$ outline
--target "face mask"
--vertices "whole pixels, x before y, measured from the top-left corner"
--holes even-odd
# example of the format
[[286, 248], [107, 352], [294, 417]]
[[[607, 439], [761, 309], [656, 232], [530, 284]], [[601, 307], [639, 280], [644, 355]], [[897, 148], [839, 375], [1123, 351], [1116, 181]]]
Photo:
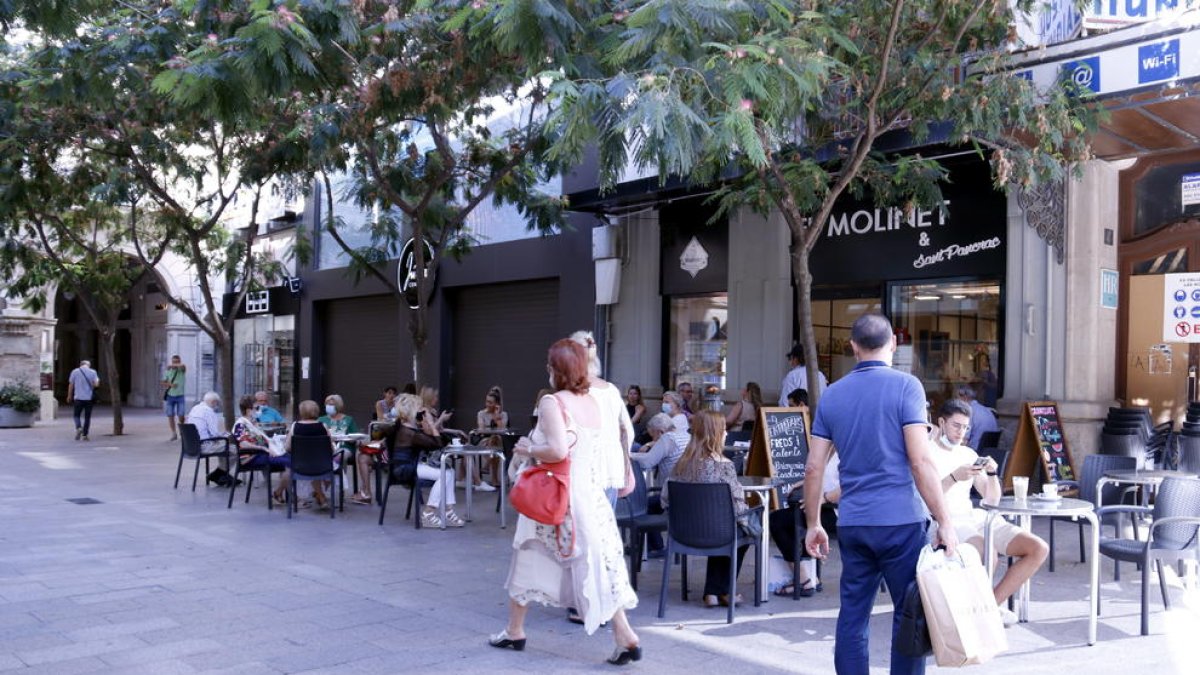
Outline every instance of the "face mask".
[[664, 414], [671, 414], [673, 407], [671, 403], [664, 402], [661, 407]]
[[332, 416], [336, 413], [336, 409], [334, 405], [328, 404], [325, 407], [326, 415]]

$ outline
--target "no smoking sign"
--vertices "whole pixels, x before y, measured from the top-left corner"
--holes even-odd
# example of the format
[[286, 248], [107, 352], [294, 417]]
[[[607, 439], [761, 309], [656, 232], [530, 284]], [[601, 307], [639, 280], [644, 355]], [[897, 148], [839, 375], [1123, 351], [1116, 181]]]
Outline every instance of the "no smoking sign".
[[1164, 275], [1162, 338], [1164, 342], [1200, 343], [1200, 274], [1192, 273]]

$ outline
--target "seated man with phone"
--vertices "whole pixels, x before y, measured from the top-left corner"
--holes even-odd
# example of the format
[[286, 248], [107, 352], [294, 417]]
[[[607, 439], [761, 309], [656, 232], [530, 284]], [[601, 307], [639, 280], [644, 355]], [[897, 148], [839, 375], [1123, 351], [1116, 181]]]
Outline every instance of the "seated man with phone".
[[[963, 444], [970, 427], [971, 408], [961, 400], [949, 399], [940, 407], [931, 454], [941, 480], [947, 506], [960, 541], [972, 544], [982, 555], [986, 512], [973, 507], [970, 497], [971, 487], [975, 488], [987, 503], [996, 503], [1002, 494], [996, 463], [991, 457], [981, 457], [971, 448]], [[992, 533], [995, 552], [1017, 558], [993, 589], [997, 604], [1002, 605], [1044, 562], [1048, 554], [1046, 541], [998, 517], [993, 523]], [[1000, 610], [1006, 627], [1017, 622], [1016, 614], [1001, 606]]]

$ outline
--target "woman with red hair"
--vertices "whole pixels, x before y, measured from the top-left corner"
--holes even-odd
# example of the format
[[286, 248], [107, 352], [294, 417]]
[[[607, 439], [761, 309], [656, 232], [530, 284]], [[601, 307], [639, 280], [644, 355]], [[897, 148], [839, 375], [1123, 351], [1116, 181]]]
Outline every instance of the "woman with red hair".
[[520, 515], [513, 543], [514, 552], [506, 585], [509, 595], [509, 621], [505, 629], [488, 641], [492, 646], [522, 651], [526, 644], [524, 622], [531, 600], [550, 606], [576, 608], [589, 635], [603, 623], [611, 620], [616, 647], [608, 662], [619, 666], [642, 658], [638, 637], [630, 626], [624, 610], [635, 608], [638, 600], [629, 583], [622, 542], [610, 504], [604, 490], [608, 479], [599, 437], [603, 428], [601, 408], [589, 394], [588, 352], [577, 343], [565, 338], [553, 344], [549, 350], [547, 368], [554, 394], [545, 396], [538, 402], [538, 424], [529, 437], [520, 438], [514, 450], [518, 459], [554, 463], [570, 457], [570, 505], [566, 521], [560, 526], [542, 524]]

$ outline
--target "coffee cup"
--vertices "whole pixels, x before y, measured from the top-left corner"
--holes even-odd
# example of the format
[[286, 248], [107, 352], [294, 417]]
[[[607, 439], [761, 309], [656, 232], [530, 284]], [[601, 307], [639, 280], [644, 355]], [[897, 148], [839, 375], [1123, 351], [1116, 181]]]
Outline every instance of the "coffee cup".
[[451, 440], [451, 446], [458, 447], [462, 447], [462, 440], [456, 437]]
[[1057, 499], [1059, 496], [1058, 487], [1056, 483], [1046, 483], [1042, 485], [1042, 496], [1047, 499]]
[[1013, 490], [1015, 499], [1023, 501], [1027, 498], [1029, 478], [1022, 476], [1014, 476], [1012, 479]]

